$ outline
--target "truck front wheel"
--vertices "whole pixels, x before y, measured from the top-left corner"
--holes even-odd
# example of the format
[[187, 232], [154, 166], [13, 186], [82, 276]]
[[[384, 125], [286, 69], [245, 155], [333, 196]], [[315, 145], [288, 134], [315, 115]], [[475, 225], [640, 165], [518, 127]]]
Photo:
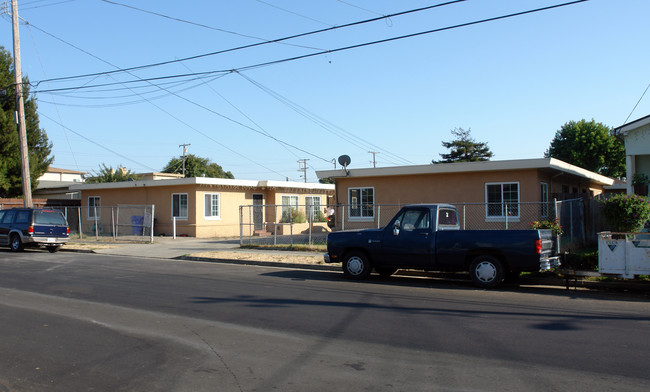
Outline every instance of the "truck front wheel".
[[371, 272], [372, 268], [371, 264], [368, 258], [364, 253], [360, 252], [351, 252], [346, 254], [343, 260], [342, 267], [344, 274], [347, 278], [352, 279], [359, 280], [368, 278]]
[[503, 282], [505, 274], [503, 266], [495, 257], [485, 255], [487, 256], [482, 256], [476, 257], [470, 265], [469, 272], [472, 280], [475, 285], [481, 288], [493, 288]]

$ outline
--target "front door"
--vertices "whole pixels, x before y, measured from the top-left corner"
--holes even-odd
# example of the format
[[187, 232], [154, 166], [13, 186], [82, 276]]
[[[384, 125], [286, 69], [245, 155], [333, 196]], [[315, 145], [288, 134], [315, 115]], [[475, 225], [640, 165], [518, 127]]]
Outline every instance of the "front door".
[[[382, 248], [381, 257], [378, 264], [399, 268], [401, 267], [424, 268], [428, 267], [432, 265], [432, 257], [434, 237], [432, 229], [433, 225], [430, 212], [428, 208], [410, 208], [403, 210], [395, 220], [384, 229], [383, 236], [381, 244]], [[398, 227], [394, 224], [399, 221]]]
[[260, 194], [253, 194], [253, 218], [254, 230], [264, 230], [264, 220], [263, 207], [264, 195]]

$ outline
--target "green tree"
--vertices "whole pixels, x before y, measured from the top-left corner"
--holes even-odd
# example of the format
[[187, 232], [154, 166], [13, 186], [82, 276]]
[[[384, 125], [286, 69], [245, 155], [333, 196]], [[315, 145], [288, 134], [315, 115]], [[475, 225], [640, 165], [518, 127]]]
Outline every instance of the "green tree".
[[102, 163], [98, 172], [96, 172], [90, 177], [86, 179], [86, 183], [98, 183], [117, 182], [133, 180], [137, 178], [136, 174], [121, 165], [119, 165], [117, 169], [113, 169], [112, 166], [106, 166], [106, 164]]
[[[185, 177], [202, 177], [202, 176], [214, 178], [225, 178], [234, 179], [234, 175], [229, 171], [225, 172], [220, 165], [211, 162], [206, 158], [198, 157], [192, 154], [190, 154], [185, 157]], [[183, 158], [172, 158], [162, 171], [166, 173], [182, 173], [183, 162]]]
[[440, 154], [443, 159], [440, 161], [432, 161], [432, 163], [472, 162], [479, 161], [488, 161], [493, 155], [486, 143], [477, 142], [470, 136], [471, 129], [465, 130], [462, 128], [455, 128], [450, 132], [457, 138], [449, 142], [442, 142], [442, 146], [450, 150], [449, 154]]
[[[21, 166], [18, 130], [15, 120], [16, 105], [14, 79], [13, 58], [4, 47], [0, 46], [0, 87], [5, 93], [0, 99], [0, 197], [17, 197], [22, 196], [22, 171]], [[39, 177], [46, 172], [54, 158], [51, 154], [52, 146], [47, 137], [45, 130], [40, 128], [35, 98], [29, 96], [28, 78], [23, 77], [23, 87], [24, 97], [25, 117], [31, 185], [32, 189], [35, 189]]]
[[573, 121], [565, 123], [556, 133], [548, 149], [545, 153], [545, 157], [556, 158], [576, 166], [604, 175], [612, 177], [620, 177], [625, 175], [625, 149], [623, 143], [613, 135], [610, 128], [593, 120], [589, 121], [583, 119], [577, 122]]

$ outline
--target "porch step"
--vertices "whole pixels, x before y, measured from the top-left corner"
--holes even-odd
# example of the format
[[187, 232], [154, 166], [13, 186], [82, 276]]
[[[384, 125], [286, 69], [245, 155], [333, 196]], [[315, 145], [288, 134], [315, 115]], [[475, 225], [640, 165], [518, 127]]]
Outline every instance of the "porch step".
[[260, 237], [266, 236], [270, 236], [273, 234], [265, 230], [255, 230], [253, 234], [253, 236], [262, 236]]

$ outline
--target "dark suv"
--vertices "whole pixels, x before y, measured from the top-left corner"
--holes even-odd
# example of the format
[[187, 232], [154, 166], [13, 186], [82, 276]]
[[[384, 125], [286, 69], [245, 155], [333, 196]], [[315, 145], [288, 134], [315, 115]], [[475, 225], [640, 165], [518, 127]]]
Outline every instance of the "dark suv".
[[15, 208], [17, 209], [0, 210], [0, 246], [10, 246], [11, 250], [16, 252], [21, 251], [27, 246], [31, 247], [44, 246], [51, 252], [55, 252], [64, 244], [69, 241], [69, 227], [66, 219], [60, 211], [48, 209], [26, 208]]

